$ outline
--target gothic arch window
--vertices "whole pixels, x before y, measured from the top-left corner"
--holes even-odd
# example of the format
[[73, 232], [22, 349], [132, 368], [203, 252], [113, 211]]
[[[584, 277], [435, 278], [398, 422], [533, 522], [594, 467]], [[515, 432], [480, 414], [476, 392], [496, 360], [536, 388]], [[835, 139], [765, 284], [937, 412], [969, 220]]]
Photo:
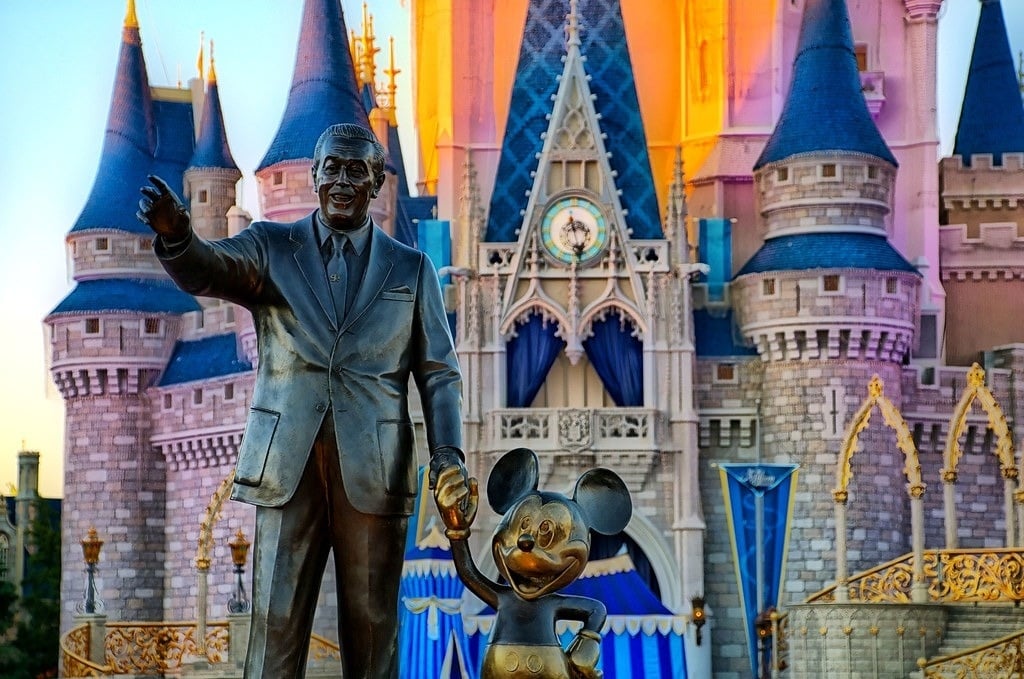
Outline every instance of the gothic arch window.
[[6, 580], [10, 579], [10, 542], [8, 537], [6, 534], [0, 533], [0, 581]]
[[558, 355], [562, 352], [566, 342], [558, 336], [559, 324], [540, 309], [532, 307], [516, 320], [514, 328], [515, 333], [508, 341], [506, 347], [506, 401], [508, 407], [530, 407], [537, 395]]
[[635, 319], [624, 309], [613, 307], [601, 312], [590, 326], [590, 335], [582, 342], [588, 358], [598, 374], [607, 392], [618, 407], [643, 407], [643, 344]]

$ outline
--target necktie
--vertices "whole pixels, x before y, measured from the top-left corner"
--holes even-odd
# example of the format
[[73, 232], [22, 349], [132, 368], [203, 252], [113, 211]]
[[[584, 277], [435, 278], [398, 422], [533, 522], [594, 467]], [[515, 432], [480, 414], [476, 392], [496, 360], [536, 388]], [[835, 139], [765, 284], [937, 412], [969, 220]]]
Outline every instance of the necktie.
[[329, 254], [325, 253], [327, 258], [326, 269], [333, 299], [337, 319], [339, 324], [345, 319], [348, 276], [346, 261], [343, 253], [344, 245], [348, 240], [340, 234], [332, 234], [325, 249], [330, 248]]

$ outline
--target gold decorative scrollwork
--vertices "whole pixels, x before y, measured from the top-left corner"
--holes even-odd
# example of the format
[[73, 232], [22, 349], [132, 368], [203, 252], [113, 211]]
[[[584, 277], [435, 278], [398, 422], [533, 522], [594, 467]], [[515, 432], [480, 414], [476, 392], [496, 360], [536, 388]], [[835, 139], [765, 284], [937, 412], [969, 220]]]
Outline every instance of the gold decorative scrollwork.
[[201, 570], [208, 570], [210, 565], [210, 552], [213, 541], [213, 527], [218, 519], [221, 507], [224, 501], [228, 497], [235, 475], [235, 470], [233, 470], [224, 478], [211, 498], [210, 502], [206, 509], [200, 528], [197, 552], [195, 560], [196, 566]]
[[[178, 623], [108, 623], [105, 644], [106, 661], [113, 674], [139, 674], [154, 673], [159, 674], [181, 667], [182, 661], [197, 655], [195, 636], [195, 623], [182, 622]], [[228, 654], [229, 630], [226, 622], [209, 624], [206, 635], [206, 658], [213, 663], [225, 661]]]
[[929, 588], [930, 598], [940, 601], [979, 602], [1018, 602], [1024, 599], [1024, 553], [1013, 549], [1001, 549], [980, 552], [966, 550], [946, 550], [940, 553], [941, 577], [932, 582]]
[[991, 644], [955, 655], [936, 659], [923, 665], [923, 674], [926, 679], [977, 679], [993, 677], [1018, 677], [1024, 670], [1024, 632], [1022, 634], [1002, 639]]
[[884, 384], [878, 375], [873, 375], [868, 387], [868, 396], [857, 411], [849, 424], [840, 450], [839, 463], [837, 474], [837, 487], [833, 491], [834, 498], [839, 491], [847, 491], [852, 475], [851, 461], [854, 454], [860, 450], [859, 437], [861, 433], [869, 424], [872, 411], [877, 405], [882, 414], [885, 424], [897, 434], [897, 447], [903, 452], [905, 462], [903, 471], [908, 481], [908, 493], [920, 492], [915, 497], [920, 497], [924, 489], [918, 452], [910, 430], [898, 409], [884, 394]]
[[[928, 585], [929, 600], [933, 602], [994, 602], [1015, 603], [1024, 601], [1024, 550], [1011, 548], [985, 550], [927, 550], [923, 556], [924, 577]], [[912, 601], [911, 590], [913, 580], [912, 553], [853, 576], [847, 582], [849, 602], [869, 603], [908, 603]], [[835, 585], [813, 595], [807, 599], [807, 603], [827, 603], [835, 601]]]
[[68, 631], [62, 638], [60, 642], [60, 653], [62, 672], [63, 677], [71, 678], [103, 676], [107, 674], [107, 669], [88, 660], [90, 637], [90, 629], [88, 625], [81, 625]]
[[[967, 427], [967, 417], [971, 406], [976, 400], [981, 405], [988, 418], [988, 427], [996, 437], [996, 454], [1004, 477], [1008, 479], [1016, 478], [1016, 469], [1012, 437], [1004, 414], [991, 391], [985, 384], [985, 371], [975, 362], [967, 374], [967, 387], [962, 394], [951, 418], [943, 459], [944, 463], [943, 480], [949, 482], [955, 481], [958, 463], [963, 454], [959, 442]], [[951, 480], [947, 480], [946, 474], [953, 474]]]

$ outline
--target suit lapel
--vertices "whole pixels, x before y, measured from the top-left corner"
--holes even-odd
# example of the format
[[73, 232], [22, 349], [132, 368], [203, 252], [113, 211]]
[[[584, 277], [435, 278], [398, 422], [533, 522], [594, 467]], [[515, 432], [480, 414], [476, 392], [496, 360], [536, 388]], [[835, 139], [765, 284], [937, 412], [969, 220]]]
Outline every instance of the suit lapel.
[[313, 293], [324, 313], [336, 329], [340, 325], [336, 316], [330, 290], [326, 278], [326, 272], [316, 239], [313, 232], [315, 212], [309, 216], [292, 224], [290, 238], [294, 247], [294, 257], [298, 268]]
[[363, 280], [356, 294], [351, 308], [346, 315], [341, 327], [342, 333], [364, 314], [372, 302], [380, 293], [394, 265], [393, 258], [393, 246], [389, 239], [380, 228], [373, 225], [369, 256]]

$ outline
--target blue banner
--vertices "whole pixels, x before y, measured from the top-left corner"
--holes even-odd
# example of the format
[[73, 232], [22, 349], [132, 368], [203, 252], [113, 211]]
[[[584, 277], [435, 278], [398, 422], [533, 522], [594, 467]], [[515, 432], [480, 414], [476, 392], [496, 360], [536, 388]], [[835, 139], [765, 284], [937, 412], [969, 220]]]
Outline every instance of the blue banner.
[[[779, 606], [787, 553], [790, 523], [795, 493], [798, 464], [739, 463], [719, 464], [729, 534], [732, 545], [741, 605], [744, 615], [753, 678], [759, 676], [760, 657], [755, 623], [759, 614], [770, 608]], [[764, 657], [766, 661], [770, 656], [770, 648]]]
[[701, 278], [707, 285], [707, 297], [709, 302], [724, 302], [724, 284], [732, 278], [731, 220], [723, 218], [698, 219], [698, 251], [699, 261], [709, 265], [710, 269], [709, 273]]
[[[426, 254], [438, 270], [451, 264], [451, 249], [450, 222], [446, 220], [424, 219], [417, 222], [417, 239], [418, 249]], [[445, 276], [440, 279], [443, 285], [449, 282], [449, 276]]]

